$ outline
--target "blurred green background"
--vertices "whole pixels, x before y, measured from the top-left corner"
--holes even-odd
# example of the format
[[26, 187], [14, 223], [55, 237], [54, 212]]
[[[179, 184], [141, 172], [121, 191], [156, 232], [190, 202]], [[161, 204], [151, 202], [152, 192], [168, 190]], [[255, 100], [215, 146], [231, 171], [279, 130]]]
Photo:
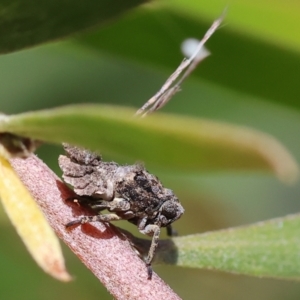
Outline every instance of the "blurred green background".
[[[107, 103], [139, 107], [156, 92], [182, 59], [180, 44], [185, 38], [192, 37], [201, 38], [214, 19], [218, 17], [228, 2], [222, 1], [182, 1], [171, 0], [155, 2], [142, 7], [89, 32], [82, 33], [65, 40], [10, 54], [0, 56], [0, 95], [1, 111], [10, 114], [74, 103]], [[165, 107], [164, 111], [224, 121], [252, 127], [274, 135], [289, 149], [299, 163], [300, 159], [300, 86], [299, 82], [300, 66], [300, 1], [271, 0], [251, 1], [242, 0], [229, 3], [227, 16], [223, 25], [206, 44], [212, 54], [182, 86], [182, 91]], [[248, 173], [203, 173], [187, 176], [180, 174], [163, 173], [159, 170], [149, 170], [158, 176], [166, 186], [174, 190], [186, 209], [185, 216], [174, 225], [181, 235], [196, 233], [250, 223], [300, 211], [300, 185], [285, 186], [276, 179], [267, 175]], [[1, 229], [0, 266], [0, 299], [108, 299], [112, 298], [98, 281], [68, 249], [64, 248], [68, 268], [75, 280], [67, 284], [56, 281], [45, 274], [34, 263], [2, 210], [0, 214]], [[299, 299], [300, 284], [296, 282], [254, 278], [212, 271], [187, 269], [168, 266], [154, 266], [155, 270], [183, 299]], [[52, 145], [43, 145], [37, 153], [53, 170], [60, 174], [56, 159], [63, 149]], [[137, 229], [124, 222], [123, 226], [137, 234]], [[108, 161], [114, 157], [104, 157]]]

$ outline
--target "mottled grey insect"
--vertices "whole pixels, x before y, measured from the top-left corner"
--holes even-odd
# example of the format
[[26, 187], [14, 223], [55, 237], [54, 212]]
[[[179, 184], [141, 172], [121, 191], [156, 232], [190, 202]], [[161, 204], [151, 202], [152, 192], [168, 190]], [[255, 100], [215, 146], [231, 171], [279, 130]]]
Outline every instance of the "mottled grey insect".
[[[171, 224], [182, 216], [184, 210], [178, 199], [170, 189], [165, 189], [157, 177], [147, 172], [143, 166], [138, 164], [129, 166], [121, 166], [113, 162], [103, 162], [100, 156], [87, 150], [65, 144], [63, 144], [67, 156], [61, 155], [59, 158], [59, 165], [63, 173], [63, 177], [66, 182], [74, 187], [74, 191], [78, 196], [77, 201], [81, 204], [86, 205], [93, 209], [99, 215], [91, 216], [84, 216], [76, 220], [70, 222], [65, 226], [69, 227], [75, 225], [99, 221], [107, 222], [121, 220], [127, 220], [136, 225], [141, 233], [152, 236], [152, 240], [148, 255], [145, 261], [148, 272], [148, 279], [152, 278], [152, 270], [151, 263], [153, 259], [158, 242], [161, 227], [166, 227], [168, 235], [173, 235]], [[99, 214], [103, 209], [109, 210], [110, 214]]]

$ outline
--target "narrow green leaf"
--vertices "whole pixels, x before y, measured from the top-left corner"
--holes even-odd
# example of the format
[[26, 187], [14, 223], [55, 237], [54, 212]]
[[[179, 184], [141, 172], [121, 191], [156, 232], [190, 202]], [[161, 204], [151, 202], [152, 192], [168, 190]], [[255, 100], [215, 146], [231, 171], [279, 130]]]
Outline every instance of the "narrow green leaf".
[[227, 18], [226, 27], [234, 28], [240, 32], [253, 35], [263, 40], [276, 44], [280, 43], [286, 47], [295, 50], [300, 51], [299, 29], [300, 23], [299, 15], [300, 11], [300, 4], [298, 1], [288, 0], [284, 1], [278, 0], [269, 1], [249, 0], [240, 1], [236, 0], [229, 2], [225, 0], [196, 1], [190, 0], [183, 2], [179, 0], [172, 0], [165, 2], [165, 5], [174, 10], [196, 19], [200, 16], [206, 19], [215, 18], [216, 14], [220, 13], [227, 6]]
[[175, 238], [173, 240], [173, 257], [170, 258], [170, 249], [162, 251], [158, 251], [157, 255], [156, 262], [161, 263], [174, 263], [178, 266], [213, 269], [261, 277], [272, 277], [296, 280], [300, 280], [300, 237], [299, 233], [300, 223], [300, 215], [292, 215], [285, 217], [262, 222], [245, 227], [235, 228]]
[[[289, 19], [288, 10], [279, 10], [284, 4], [278, 4], [279, 9], [276, 11], [270, 8], [270, 13], [263, 7], [263, 13], [259, 14], [261, 1], [254, 4], [250, 11], [240, 6], [230, 5], [224, 21], [225, 25], [218, 30], [207, 43], [207, 47], [212, 54], [193, 74], [198, 80], [204, 79], [233, 90], [252, 95], [256, 98], [262, 98], [300, 109], [299, 101], [300, 87], [297, 74], [300, 68], [300, 58], [299, 51], [294, 51], [295, 46], [300, 49], [298, 30], [300, 26], [300, 18], [298, 18], [300, 6], [294, 2], [297, 18], [293, 19], [295, 25], [290, 43], [294, 47], [287, 47], [284, 43], [284, 35], [290, 28], [289, 22], [280, 22], [275, 16], [283, 14], [282, 20]], [[102, 52], [106, 51], [110, 54], [114, 54], [154, 66], [167, 67], [170, 71], [175, 69], [182, 59], [180, 48], [182, 41], [190, 37], [201, 38], [214, 20], [218, 17], [228, 2], [216, 7], [213, 3], [222, 1], [189, 1], [189, 6], [183, 8], [186, 2], [174, 0], [165, 7], [156, 7], [156, 9], [142, 9], [113, 24], [98, 31], [88, 33], [77, 40], [82, 44]], [[264, 35], [272, 36], [272, 42], [268, 39], [261, 39], [257, 32], [263, 31], [262, 23], [271, 25]], [[247, 32], [242, 32], [238, 25], [247, 19], [247, 29], [256, 28], [251, 35]], [[274, 21], [285, 30], [277, 32], [272, 25]], [[256, 21], [258, 16], [261, 20], [258, 28]], [[231, 19], [236, 19], [238, 23], [231, 23]], [[281, 47], [276, 46], [281, 42]], [[177, 4], [172, 6], [173, 1]], [[269, 32], [273, 28], [272, 34]]]
[[294, 180], [298, 172], [297, 164], [287, 151], [280, 143], [270, 136], [248, 128], [235, 126], [211, 121], [158, 113], [145, 118], [134, 117], [134, 110], [126, 108], [101, 105], [73, 105], [59, 108], [21, 114], [13, 116], [3, 116], [0, 120], [0, 131], [12, 133], [44, 141], [56, 143], [67, 142], [87, 147], [94, 150], [98, 150], [103, 154], [129, 163], [138, 160], [144, 161], [148, 167], [155, 166], [163, 169], [187, 171], [189, 172], [213, 170], [267, 170], [273, 172], [281, 179], [287, 181]]
[[81, 1], [77, 0], [69, 1], [65, 0], [61, 1], [57, 0], [46, 1], [32, 0], [0, 0], [0, 34], [1, 38], [0, 43], [0, 53], [6, 53], [52, 40], [65, 37], [69, 35], [105, 22], [110, 19], [146, 1], [144, 0], [129, 0], [125, 1], [115, 0], [89, 0]]

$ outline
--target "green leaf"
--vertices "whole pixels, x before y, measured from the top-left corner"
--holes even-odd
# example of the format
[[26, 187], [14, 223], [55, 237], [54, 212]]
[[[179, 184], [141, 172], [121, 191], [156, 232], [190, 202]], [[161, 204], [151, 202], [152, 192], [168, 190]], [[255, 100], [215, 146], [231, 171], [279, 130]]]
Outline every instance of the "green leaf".
[[174, 263], [178, 266], [213, 269], [261, 277], [272, 277], [297, 280], [300, 280], [300, 262], [299, 258], [300, 248], [300, 237], [299, 233], [300, 223], [300, 215], [292, 215], [284, 217], [262, 222], [245, 227], [235, 228], [206, 233], [174, 238], [173, 241], [173, 257], [170, 258], [170, 249], [162, 251], [158, 251], [156, 259], [157, 263]]
[[49, 1], [27, 0], [0, 0], [0, 7], [1, 16], [0, 27], [0, 53], [5, 53], [25, 48], [52, 40], [62, 38], [104, 22], [144, 2], [144, 0], [130, 0], [124, 1], [112, 0], [88, 0], [82, 1], [76, 0], [70, 1], [62, 0], [64, 1], [54, 0]]
[[264, 1], [243, 0], [245, 1], [234, 0], [229, 3], [225, 0], [199, 1], [188, 0], [183, 2], [179, 0], [170, 0], [165, 3], [167, 7], [196, 19], [200, 16], [207, 20], [216, 18], [216, 14], [220, 13], [225, 7], [227, 8], [226, 27], [233, 28], [238, 31], [258, 37], [260, 39], [276, 44], [280, 43], [282, 45], [293, 50], [300, 51], [300, 41], [298, 37], [300, 22], [299, 16], [300, 10], [299, 1], [287, 0], [288, 1], [274, 0], [272, 2]]
[[[266, 12], [266, 4], [255, 3], [253, 8], [247, 0], [249, 10], [246, 5], [233, 5], [228, 8], [228, 14], [224, 21], [225, 26], [221, 27], [206, 44], [212, 56], [199, 66], [193, 75], [198, 79], [203, 78], [214, 83], [258, 98], [262, 98], [300, 109], [299, 97], [300, 93], [300, 87], [297, 74], [300, 67], [300, 50], [299, 35], [297, 30], [300, 26], [300, 18], [298, 18], [300, 7], [295, 1], [291, 8], [279, 1], [272, 5], [272, 9]], [[147, 8], [142, 9], [111, 25], [98, 31], [89, 33], [78, 39], [81, 44], [102, 52], [106, 51], [110, 54], [114, 54], [147, 64], [151, 66], [167, 67], [172, 72], [182, 60], [182, 55], [179, 48], [183, 40], [189, 37], [201, 38], [214, 20], [218, 17], [228, 2], [222, 4], [218, 0], [214, 1], [188, 1], [188, 5], [182, 1], [172, 1], [164, 7]], [[247, 30], [242, 31], [240, 24], [246, 23]], [[279, 26], [283, 30], [274, 30], [274, 22]], [[219, 6], [213, 6], [215, 2], [219, 3]], [[264, 31], [264, 24], [269, 27]], [[285, 20], [293, 20], [292, 24]], [[262, 37], [260, 32], [265, 32]], [[280, 9], [285, 5], [286, 9]], [[256, 24], [259, 17], [260, 22]], [[236, 21], [231, 23], [231, 19]]]
[[211, 121], [158, 113], [145, 118], [134, 117], [134, 110], [126, 108], [101, 105], [73, 105], [59, 108], [21, 114], [13, 116], [3, 116], [0, 120], [0, 131], [12, 133], [44, 141], [56, 143], [66, 142], [84, 146], [93, 150], [100, 150], [101, 154], [106, 155], [125, 162], [140, 160], [144, 161], [148, 167], [153, 166], [163, 169], [193, 172], [212, 170], [261, 170], [274, 172], [281, 180], [290, 181], [296, 179], [298, 168], [294, 160], [283, 146], [271, 136], [248, 128], [235, 126]]

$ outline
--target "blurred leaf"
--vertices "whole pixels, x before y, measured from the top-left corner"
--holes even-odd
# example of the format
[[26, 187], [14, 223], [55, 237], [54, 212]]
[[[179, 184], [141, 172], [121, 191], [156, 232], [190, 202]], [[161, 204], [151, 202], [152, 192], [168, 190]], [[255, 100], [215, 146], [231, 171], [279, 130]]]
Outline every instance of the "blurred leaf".
[[25, 113], [17, 115], [3, 117], [0, 121], [0, 131], [12, 133], [44, 141], [57, 143], [66, 142], [84, 146], [93, 150], [99, 149], [101, 154], [113, 156], [125, 160], [128, 164], [128, 159], [135, 161], [139, 159], [145, 162], [148, 168], [151, 165], [164, 169], [194, 172], [209, 170], [267, 170], [273, 172], [281, 179], [285, 181], [290, 181], [296, 178], [298, 171], [297, 164], [287, 151], [280, 143], [270, 136], [248, 128], [210, 121], [157, 113], [146, 118], [135, 118], [133, 110], [126, 108], [101, 105], [75, 105], [48, 110]]
[[[300, 237], [299, 233], [300, 223], [300, 215], [292, 215], [285, 217], [262, 222], [245, 227], [235, 228], [175, 238], [173, 240], [177, 254], [176, 263], [177, 265], [186, 267], [214, 269], [248, 275], [300, 280], [300, 262], [299, 258], [300, 246]], [[170, 252], [159, 252], [155, 261], [160, 262], [170, 262]]]
[[37, 263], [45, 272], [58, 279], [64, 281], [69, 281], [71, 278], [65, 268], [62, 252], [58, 240], [35, 201], [16, 175], [9, 163], [9, 162], [0, 155], [0, 196], [5, 209], [9, 217], [33, 258]]
[[84, 1], [54, 0], [48, 1], [26, 0], [0, 0], [1, 19], [0, 24], [0, 53], [5, 53], [25, 48], [55, 39], [61, 38], [85, 29], [89, 28], [113, 18], [145, 1], [141, 0], [120, 1], [118, 0], [88, 0]]
[[237, 31], [246, 33], [276, 45], [280, 44], [285, 47], [300, 52], [300, 43], [299, 34], [300, 20], [299, 16], [300, 12], [300, 1], [288, 0], [284, 1], [280, 0], [265, 1], [255, 0], [233, 0], [229, 3], [225, 0], [199, 1], [188, 0], [183, 2], [179, 0], [169, 0], [164, 2], [166, 6], [175, 11], [182, 13], [195, 19], [195, 20], [201, 16], [207, 20], [214, 18], [227, 6], [226, 27], [233, 28]]
[[[257, 34], [263, 25], [261, 20], [259, 28], [256, 24], [257, 14], [260, 6], [257, 2], [252, 10], [245, 7], [233, 5], [229, 7], [228, 15], [224, 21], [225, 26], [220, 28], [206, 44], [212, 56], [199, 66], [193, 75], [214, 82], [219, 85], [257, 97], [265, 98], [270, 101], [274, 101], [300, 109], [300, 86], [297, 81], [300, 67], [300, 58], [299, 51], [294, 52], [295, 46], [300, 50], [300, 42], [297, 31], [300, 26], [299, 5], [294, 2], [297, 19], [291, 19], [296, 22], [294, 30], [290, 32], [289, 36], [293, 36], [289, 44], [295, 42], [293, 48], [285, 45], [285, 34], [292, 26], [287, 26], [284, 32], [272, 29], [273, 39], [261, 39]], [[129, 15], [108, 27], [86, 34], [77, 40], [81, 44], [99, 51], [106, 51], [111, 55], [112, 53], [153, 66], [166, 67], [173, 71], [181, 61], [180, 45], [184, 39], [191, 37], [201, 38], [214, 20], [218, 17], [226, 5], [219, 5], [218, 10], [208, 1], [189, 1], [189, 5], [184, 9], [185, 3], [178, 1], [172, 6], [173, 0], [164, 7], [157, 6], [147, 7]], [[289, 19], [290, 9], [282, 10], [278, 9], [283, 5], [276, 1], [279, 8], [266, 12], [262, 10], [259, 16], [264, 23], [272, 25], [282, 13], [282, 20]], [[246, 32], [242, 32], [238, 24], [246, 19], [248, 31], [256, 25], [251, 35]], [[237, 20], [237, 23], [231, 23], [232, 18]], [[270, 36], [268, 29], [265, 34]], [[264, 3], [264, 9], [268, 6]], [[278, 43], [282, 44], [278, 48]]]

